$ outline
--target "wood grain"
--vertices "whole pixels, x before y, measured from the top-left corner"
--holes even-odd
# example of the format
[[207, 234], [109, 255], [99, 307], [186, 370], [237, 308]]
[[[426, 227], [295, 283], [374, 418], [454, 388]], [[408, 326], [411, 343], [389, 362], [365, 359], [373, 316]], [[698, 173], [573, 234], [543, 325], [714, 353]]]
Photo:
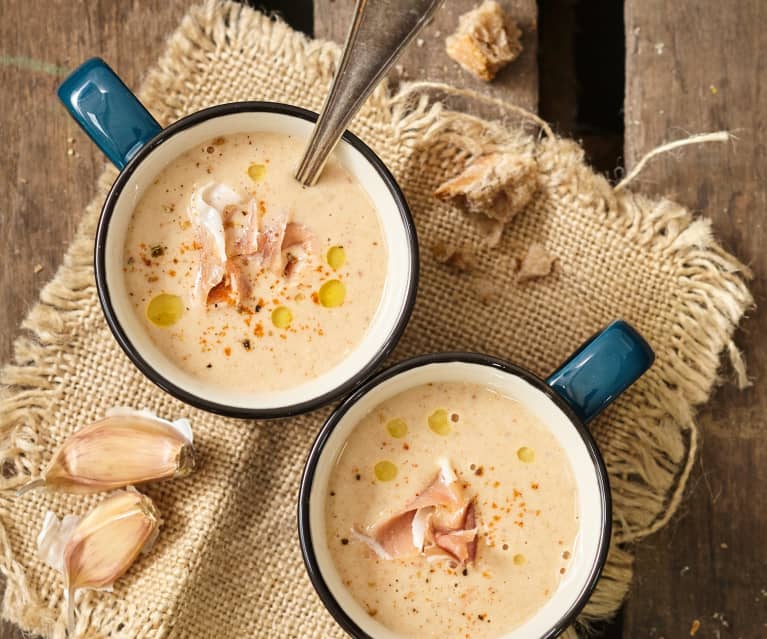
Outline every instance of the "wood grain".
[[[704, 438], [701, 457], [685, 505], [670, 527], [639, 545], [634, 590], [624, 618], [625, 639], [687, 637], [694, 618], [702, 622], [697, 637], [764, 637], [767, 620], [767, 496], [766, 391], [767, 347], [767, 256], [762, 249], [767, 201], [767, 135], [760, 118], [766, 117], [765, 66], [767, 11], [762, 0], [739, 0], [732, 2], [669, 3], [663, 0], [627, 0], [626, 158], [629, 166], [656, 144], [694, 132], [723, 128], [735, 129], [739, 139], [734, 145], [691, 149], [654, 161], [642, 176], [642, 190], [668, 194], [714, 220], [715, 229], [727, 249], [742, 257], [755, 271], [754, 291], [759, 305], [736, 338], [746, 352], [754, 387], [739, 393], [731, 384], [718, 390], [699, 418]], [[60, 261], [104, 161], [54, 98], [61, 73], [91, 55], [102, 55], [134, 88], [189, 4], [183, 0], [128, 2], [97, 0], [87, 3], [31, 3], [24, 0], [2, 0], [0, 8], [0, 134], [6, 151], [0, 159], [0, 233], [3, 258], [0, 279], [6, 298], [0, 309], [0, 362], [9, 359], [15, 329]], [[472, 7], [474, 0], [450, 0], [401, 62], [405, 79], [439, 80], [478, 90], [534, 110], [538, 104], [536, 9], [534, 0], [508, 0], [503, 3], [523, 28], [525, 52], [490, 85], [480, 82], [462, 70], [444, 54], [444, 37], [456, 27], [458, 14]], [[316, 35], [342, 42], [354, 0], [314, 0]], [[0, 639], [19, 639], [24, 635], [10, 624], [2, 624]]]
[[[627, 44], [626, 123], [626, 157], [629, 168], [649, 149], [667, 140], [685, 137], [688, 133], [727, 129], [735, 132], [739, 140], [731, 144], [694, 147], [654, 160], [641, 177], [642, 190], [670, 195], [687, 206], [711, 218], [722, 245], [752, 267], [757, 306], [735, 338], [746, 356], [754, 386], [740, 393], [731, 382], [720, 388], [698, 418], [703, 438], [702, 451], [681, 513], [667, 528], [638, 546], [635, 585], [625, 613], [625, 638], [688, 637], [694, 619], [701, 621], [697, 638], [727, 637], [748, 639], [767, 636], [767, 387], [767, 253], [764, 248], [767, 207], [767, 135], [763, 118], [767, 117], [767, 6], [762, 0], [706, 1], [674, 4], [663, 0], [627, 0], [625, 18]], [[732, 376], [726, 365], [721, 373], [728, 381]]]
[[[167, 35], [173, 30], [190, 3], [184, 0], [144, 0], [140, 2], [109, 1], [37, 3], [24, 0], [3, 0], [0, 4], [0, 136], [5, 151], [0, 157], [0, 234], [2, 250], [0, 289], [4, 291], [4, 300], [0, 307], [0, 362], [9, 360], [18, 325], [38, 296], [41, 288], [53, 275], [74, 232], [82, 211], [94, 194], [95, 182], [105, 160], [70, 118], [54, 95], [64, 73], [94, 54], [105, 58], [131, 87], [137, 87], [146, 68], [159, 56]], [[23, 633], [9, 623], [0, 624], [0, 639], [21, 639]]]
[[[501, 4], [510, 16], [516, 20], [523, 33], [522, 42], [524, 49], [520, 57], [500, 71], [492, 83], [483, 82], [459, 67], [445, 52], [444, 39], [456, 30], [459, 15], [471, 9], [478, 4], [475, 0], [447, 0], [416, 40], [403, 55], [398, 64], [402, 70], [400, 76], [404, 81], [428, 80], [436, 82], [446, 82], [459, 87], [469, 89], [507, 101], [533, 111], [537, 111], [538, 100], [537, 43], [537, 8], [535, 0], [501, 0]], [[314, 27], [315, 37], [344, 42], [356, 0], [314, 0]], [[474, 111], [480, 110], [478, 105], [474, 105]]]

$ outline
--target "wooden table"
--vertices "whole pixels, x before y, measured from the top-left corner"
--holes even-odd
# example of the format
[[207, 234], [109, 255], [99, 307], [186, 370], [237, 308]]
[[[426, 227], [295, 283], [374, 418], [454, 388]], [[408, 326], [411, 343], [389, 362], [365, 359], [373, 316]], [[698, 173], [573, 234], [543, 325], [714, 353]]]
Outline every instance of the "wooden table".
[[[724, 246], [752, 267], [758, 307], [744, 323], [736, 338], [746, 355], [754, 386], [738, 393], [726, 365], [721, 372], [725, 382], [699, 416], [704, 442], [684, 507], [666, 529], [637, 545], [636, 578], [632, 594], [618, 620], [604, 628], [605, 637], [639, 639], [688, 637], [693, 619], [701, 621], [697, 637], [748, 639], [767, 636], [767, 416], [767, 284], [767, 253], [762, 248], [767, 201], [767, 135], [762, 119], [767, 117], [767, 4], [760, 0], [702, 0], [694, 4], [654, 0], [625, 0], [626, 77], [624, 150], [627, 168], [658, 143], [696, 132], [729, 128], [739, 137], [735, 144], [694, 148], [654, 161], [641, 177], [643, 190], [668, 195], [710, 218]], [[17, 326], [60, 261], [84, 207], [91, 197], [104, 161], [56, 101], [55, 89], [65, 71], [95, 53], [106, 58], [133, 88], [162, 49], [164, 38], [176, 25], [189, 2], [178, 0], [146, 0], [130, 3], [108, 0], [81, 3], [31, 3], [25, 0], [0, 0], [0, 135], [5, 151], [0, 160], [0, 237], [4, 238], [0, 282], [6, 300], [0, 307], [0, 361], [9, 359]], [[407, 77], [445, 80], [476, 88], [533, 109], [539, 104], [539, 72], [549, 95], [541, 106], [544, 113], [558, 113], [556, 101], [573, 89], [561, 63], [539, 69], [536, 57], [538, 15], [534, 0], [505, 0], [525, 31], [525, 54], [488, 89], [465, 75], [443, 53], [442, 40], [472, 0], [447, 0], [446, 6], [402, 64]], [[314, 23], [317, 35], [341, 40], [352, 0], [314, 0]], [[565, 0], [542, 1], [542, 22], [555, 33], [566, 63], [573, 24], [566, 19], [574, 4]], [[21, 631], [7, 624], [0, 627], [0, 639], [21, 638]], [[292, 14], [305, 15], [310, 8], [307, 0], [290, 4]]]

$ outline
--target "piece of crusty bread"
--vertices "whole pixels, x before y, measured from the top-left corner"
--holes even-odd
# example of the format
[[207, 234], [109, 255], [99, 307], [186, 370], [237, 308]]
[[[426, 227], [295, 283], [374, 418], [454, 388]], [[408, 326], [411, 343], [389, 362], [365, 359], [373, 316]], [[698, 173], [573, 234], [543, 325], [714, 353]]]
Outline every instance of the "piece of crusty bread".
[[485, 81], [491, 81], [498, 70], [518, 57], [522, 50], [520, 39], [521, 32], [515, 22], [506, 15], [496, 0], [485, 0], [480, 6], [460, 16], [458, 30], [446, 39], [446, 52], [465, 69]]
[[503, 229], [515, 216], [525, 208], [532, 199], [538, 188], [538, 169], [536, 160], [528, 154], [520, 153], [494, 152], [475, 159], [457, 176], [446, 181], [437, 187], [434, 193], [437, 198], [454, 202], [473, 215], [488, 246], [495, 246], [500, 240]]

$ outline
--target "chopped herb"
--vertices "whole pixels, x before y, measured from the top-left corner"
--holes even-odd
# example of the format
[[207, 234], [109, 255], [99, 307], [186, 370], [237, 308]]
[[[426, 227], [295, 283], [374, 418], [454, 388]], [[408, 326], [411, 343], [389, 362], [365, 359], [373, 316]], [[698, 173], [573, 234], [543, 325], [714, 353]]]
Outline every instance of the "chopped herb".
[[260, 312], [262, 310], [262, 306], [260, 304], [256, 304], [255, 308], [255, 312]]
[[464, 568], [462, 572], [463, 577], [468, 575], [468, 569], [466, 568]]
[[242, 346], [243, 346], [245, 350], [249, 351], [251, 348], [251, 343], [249, 339], [246, 339], [242, 341]]
[[152, 247], [151, 246], [150, 253], [151, 251], [151, 256], [155, 258], [163, 256], [165, 252], [165, 248], [161, 245], [156, 245]]

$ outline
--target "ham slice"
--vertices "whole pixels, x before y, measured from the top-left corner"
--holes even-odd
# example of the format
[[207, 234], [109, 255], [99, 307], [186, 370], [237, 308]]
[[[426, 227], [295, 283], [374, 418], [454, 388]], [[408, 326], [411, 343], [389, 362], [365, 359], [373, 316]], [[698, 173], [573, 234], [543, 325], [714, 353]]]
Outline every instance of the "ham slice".
[[290, 277], [300, 271], [306, 263], [319, 253], [318, 243], [313, 233], [303, 225], [288, 221], [288, 215], [278, 210], [265, 211], [264, 203], [254, 199], [249, 203], [245, 220], [241, 222], [242, 208], [232, 209], [226, 221], [233, 228], [229, 252], [231, 256], [245, 256], [256, 259], [260, 265], [286, 277]]
[[193, 195], [188, 215], [194, 229], [197, 241], [200, 247], [200, 261], [195, 279], [194, 296], [199, 303], [206, 303], [211, 290], [222, 282], [227, 272], [226, 268], [228, 259], [222, 212], [228, 206], [239, 203], [240, 197], [236, 192], [224, 185], [210, 183], [197, 190]]
[[238, 264], [231, 260], [227, 260], [224, 269], [224, 275], [220, 282], [210, 289], [205, 300], [207, 305], [222, 303], [230, 303], [237, 306], [241, 305], [250, 295], [251, 288], [250, 283]]
[[356, 528], [351, 532], [355, 538], [369, 546], [381, 559], [388, 560], [412, 558], [421, 555], [431, 561], [440, 560], [449, 560], [462, 564], [472, 563], [476, 558], [478, 528], [476, 524], [475, 499], [465, 497], [463, 487], [449, 463], [442, 460], [439, 471], [433, 481], [399, 512], [371, 526], [366, 533]]
[[475, 507], [473, 498], [463, 510], [463, 519], [455, 528], [439, 530], [434, 532], [434, 539], [435, 545], [462, 563], [473, 562], [476, 556], [477, 536], [478, 532], [475, 520]]
[[285, 229], [281, 250], [279, 270], [285, 277], [289, 278], [299, 273], [319, 252], [319, 246], [315, 236], [308, 228], [303, 225], [295, 223], [288, 223]]
[[257, 199], [252, 199], [246, 208], [241, 206], [235, 207], [230, 207], [225, 210], [225, 224], [231, 230], [227, 238], [228, 253], [230, 257], [253, 255], [259, 253], [260, 231], [260, 220], [259, 205]]
[[279, 259], [281, 252], [286, 230], [288, 223], [288, 218], [286, 214], [280, 211], [274, 210], [269, 210], [264, 216], [261, 222], [261, 238], [259, 252], [261, 264], [279, 274], [282, 269]]
[[353, 536], [369, 546], [380, 557], [387, 560], [405, 558], [418, 554], [419, 550], [414, 544], [412, 526], [416, 510], [401, 513], [382, 522], [374, 527], [369, 536], [356, 529], [352, 530]]
[[188, 214], [194, 228], [200, 252], [200, 261], [195, 279], [194, 296], [198, 303], [207, 305], [227, 302], [240, 306], [251, 294], [251, 284], [243, 267], [250, 260], [288, 279], [296, 274], [320, 252], [316, 237], [307, 227], [290, 221], [287, 213], [277, 209], [267, 209], [263, 201], [255, 198], [244, 204], [237, 192], [223, 184], [207, 183], [193, 194]]

